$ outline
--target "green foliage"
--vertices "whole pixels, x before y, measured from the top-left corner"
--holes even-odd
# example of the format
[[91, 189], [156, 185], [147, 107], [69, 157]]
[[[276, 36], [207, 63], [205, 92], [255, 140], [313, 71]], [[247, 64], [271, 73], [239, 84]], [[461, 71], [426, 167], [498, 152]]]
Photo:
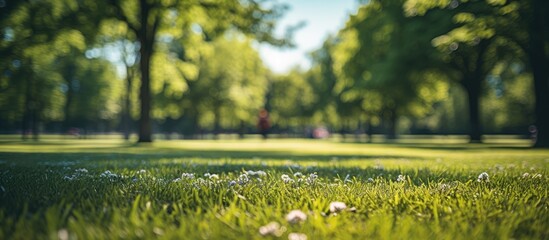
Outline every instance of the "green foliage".
[[310, 119], [315, 111], [314, 106], [318, 100], [313, 88], [306, 78], [304, 73], [297, 69], [295, 69], [286, 75], [280, 76], [275, 76], [270, 83], [270, 87], [269, 91], [270, 97], [268, 100], [268, 105], [271, 111], [271, 118], [273, 122], [283, 128], [296, 127], [303, 127]]
[[341, 39], [341, 46], [335, 47], [341, 51], [334, 53], [334, 69], [339, 78], [336, 87], [341, 93], [342, 101], [359, 101], [365, 112], [383, 119], [393, 126], [400, 116], [424, 117], [431, 112], [433, 104], [444, 99], [448, 87], [441, 79], [441, 75], [430, 63], [436, 60], [436, 54], [430, 45], [430, 39], [441, 31], [440, 26], [430, 26], [431, 20], [439, 16], [432, 16], [420, 18], [404, 16], [402, 9], [402, 2], [390, 2], [372, 1], [360, 8], [357, 14], [351, 16], [345, 29], [340, 33]]
[[521, 71], [523, 67], [521, 64], [515, 63], [508, 64], [504, 63], [500, 63], [488, 78], [488, 93], [483, 100], [484, 101], [483, 118], [487, 130], [493, 132], [502, 132], [500, 131], [527, 133], [529, 124], [534, 123], [534, 96], [532, 92], [533, 86], [531, 74]]
[[188, 90], [183, 96], [182, 100], [185, 105], [181, 109], [184, 114], [196, 114], [199, 126], [208, 129], [219, 127], [233, 129], [238, 128], [242, 122], [249, 126], [254, 126], [259, 109], [264, 106], [264, 97], [267, 83], [266, 70], [257, 52], [252, 46], [252, 40], [234, 32], [211, 42], [203, 43], [199, 51], [199, 60], [196, 64], [199, 70], [196, 74], [196, 78], [188, 82]]
[[[0, 235], [1, 239], [38, 238], [158, 238], [163, 239], [186, 238], [230, 239], [275, 238], [275, 234], [262, 237], [258, 229], [276, 220], [283, 228], [278, 234], [285, 238], [291, 233], [303, 233], [310, 239], [392, 239], [396, 238], [419, 239], [483, 239], [498, 238], [543, 239], [549, 236], [546, 226], [549, 221], [547, 197], [549, 182], [548, 151], [527, 149], [520, 145], [475, 145], [445, 144], [438, 140], [429, 144], [409, 145], [370, 145], [297, 140], [269, 140], [269, 145], [253, 141], [161, 141], [145, 146], [130, 146], [118, 140], [52, 140], [31, 144], [14, 143], [12, 139], [3, 137], [0, 149], [0, 214]], [[295, 209], [302, 210], [308, 219], [292, 224], [286, 220], [286, 214]], [[348, 209], [337, 213], [330, 212], [330, 203], [335, 201], [344, 202]], [[490, 177], [477, 180], [484, 171]], [[183, 173], [191, 173], [195, 176], [191, 178]]]

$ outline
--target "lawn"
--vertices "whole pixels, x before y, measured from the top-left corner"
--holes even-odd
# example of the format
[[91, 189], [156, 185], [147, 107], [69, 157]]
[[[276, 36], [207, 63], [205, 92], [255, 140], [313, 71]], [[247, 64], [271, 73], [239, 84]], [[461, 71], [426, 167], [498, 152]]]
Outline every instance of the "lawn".
[[549, 150], [530, 149], [520, 142], [469, 145], [444, 143], [438, 140], [420, 143], [370, 144], [307, 140], [230, 140], [158, 141], [152, 144], [137, 145], [114, 139], [75, 140], [71, 139], [46, 139], [39, 142], [23, 142], [5, 137], [0, 139], [0, 239], [210, 239], [513, 239], [549, 239]]

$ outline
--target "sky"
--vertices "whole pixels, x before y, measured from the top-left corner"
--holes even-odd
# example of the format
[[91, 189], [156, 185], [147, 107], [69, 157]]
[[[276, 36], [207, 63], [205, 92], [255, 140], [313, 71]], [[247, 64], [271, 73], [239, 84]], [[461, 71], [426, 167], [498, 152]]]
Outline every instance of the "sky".
[[319, 48], [329, 34], [336, 34], [339, 29], [343, 27], [350, 14], [355, 13], [358, 6], [358, 0], [278, 0], [279, 3], [287, 4], [289, 8], [284, 15], [279, 21], [277, 28], [277, 34], [283, 35], [286, 28], [297, 24], [304, 21], [306, 25], [294, 33], [294, 41], [297, 47], [290, 49], [281, 49], [265, 44], [261, 44], [258, 50], [265, 64], [275, 73], [283, 73], [287, 72], [292, 68], [297, 65], [306, 70], [310, 65], [310, 61], [307, 56], [307, 53]]

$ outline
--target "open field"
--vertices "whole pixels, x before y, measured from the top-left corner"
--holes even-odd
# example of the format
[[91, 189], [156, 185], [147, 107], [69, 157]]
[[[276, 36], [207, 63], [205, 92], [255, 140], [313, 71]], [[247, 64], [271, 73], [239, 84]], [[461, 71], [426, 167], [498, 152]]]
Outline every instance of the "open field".
[[[285, 239], [305, 236], [312, 239], [549, 239], [549, 150], [529, 149], [523, 141], [504, 141], [492, 144], [451, 144], [436, 140], [415, 144], [411, 141], [395, 144], [364, 144], [306, 140], [246, 140], [158, 141], [152, 144], [135, 145], [116, 139], [48, 139], [38, 142], [21, 142], [14, 138], [2, 137], [0, 141], [0, 239], [98, 239], [136, 238], [193, 239]], [[330, 202], [345, 202], [347, 209], [331, 212]], [[304, 215], [297, 215], [288, 221], [288, 212], [299, 209]]]

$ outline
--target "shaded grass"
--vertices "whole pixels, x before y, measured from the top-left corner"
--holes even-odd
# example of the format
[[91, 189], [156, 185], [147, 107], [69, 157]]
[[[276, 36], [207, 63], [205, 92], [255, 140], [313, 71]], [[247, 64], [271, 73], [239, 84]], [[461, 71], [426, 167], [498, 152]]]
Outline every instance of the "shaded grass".
[[[136, 145], [117, 140], [49, 140], [33, 144], [1, 139], [0, 144], [0, 239], [58, 238], [65, 235], [81, 238], [138, 238], [233, 239], [278, 238], [274, 236], [260, 236], [258, 228], [275, 220], [287, 229], [280, 238], [286, 238], [290, 232], [303, 232], [311, 239], [473, 239], [547, 239], [549, 235], [548, 185], [549, 151], [529, 149], [521, 145], [413, 144], [359, 144], [301, 140], [235, 141], [159, 141], [152, 144]], [[230, 181], [236, 180], [247, 170], [264, 170], [268, 175], [259, 178], [250, 176], [249, 183], [229, 186]], [[308, 219], [302, 223], [290, 224], [283, 218], [292, 209], [299, 209], [307, 213]], [[341, 201], [358, 211], [332, 214], [327, 210], [330, 201]], [[174, 182], [184, 172], [195, 173], [196, 178]], [[490, 182], [476, 182], [481, 171], [490, 174]], [[282, 174], [290, 175], [294, 183], [284, 183], [281, 179]], [[204, 173], [219, 173], [219, 179], [208, 179]], [[309, 184], [307, 177], [315, 172], [318, 178]], [[108, 169], [118, 177], [101, 177]], [[295, 172], [304, 173], [304, 178], [292, 177]], [[398, 175], [406, 176], [405, 181], [397, 182]]]

